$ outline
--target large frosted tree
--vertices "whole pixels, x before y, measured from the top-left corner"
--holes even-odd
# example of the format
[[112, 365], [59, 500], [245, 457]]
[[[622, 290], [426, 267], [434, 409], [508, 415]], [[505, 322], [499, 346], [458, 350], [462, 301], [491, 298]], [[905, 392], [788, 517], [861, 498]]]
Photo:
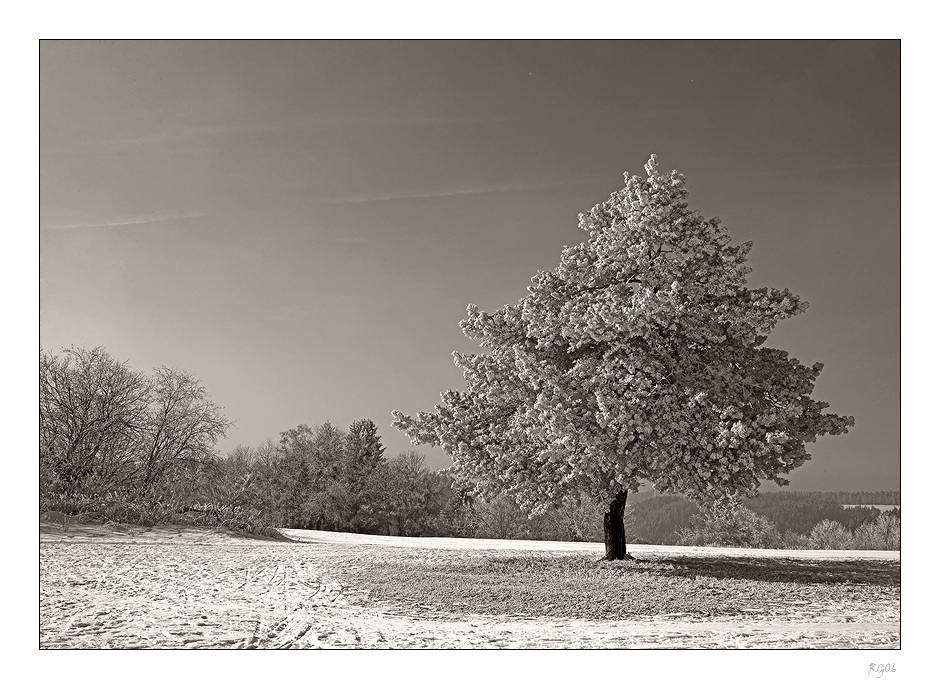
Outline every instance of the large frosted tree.
[[718, 218], [708, 219], [688, 207], [685, 177], [674, 171], [663, 175], [652, 155], [644, 177], [625, 174], [625, 187], [579, 218], [588, 240], [563, 250], [558, 267], [535, 275], [524, 299], [488, 314], [471, 304], [460, 328], [483, 349], [475, 354], [453, 353], [466, 381], [466, 390], [446, 390], [434, 411], [410, 416], [395, 411], [393, 424], [416, 443], [437, 444], [454, 459], [454, 474], [483, 497], [508, 493], [534, 514], [570, 496], [587, 495], [609, 507], [604, 519], [607, 558], [622, 559], [627, 555], [623, 516], [627, 493], [647, 481], [663, 492], [683, 494], [704, 503], [720, 503], [755, 494], [762, 479], [785, 485], [784, 475], [811, 458], [804, 446], [821, 436], [845, 433], [855, 420], [826, 412], [827, 404], [810, 397], [823, 364], [805, 365], [782, 350], [763, 345], [778, 321], [803, 313], [809, 305], [787, 289], [747, 286], [749, 242], [735, 246]]

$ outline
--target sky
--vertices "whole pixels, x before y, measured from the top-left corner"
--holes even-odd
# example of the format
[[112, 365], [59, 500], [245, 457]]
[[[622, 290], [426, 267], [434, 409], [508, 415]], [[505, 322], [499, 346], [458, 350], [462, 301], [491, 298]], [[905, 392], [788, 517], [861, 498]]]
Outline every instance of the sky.
[[[139, 371], [165, 365], [193, 372], [237, 425], [219, 448], [259, 444], [300, 423], [348, 425], [358, 418], [374, 419], [390, 455], [409, 448], [408, 438], [390, 426], [393, 408], [409, 413], [433, 407], [445, 389], [464, 385], [450, 352], [474, 350], [457, 325], [471, 302], [488, 311], [519, 300], [535, 271], [556, 266], [562, 248], [585, 240], [576, 219], [623, 185], [623, 173], [640, 174], [651, 153], [687, 176], [691, 206], [722, 220], [735, 242], [752, 241], [750, 284], [789, 288], [811, 303], [808, 313], [779, 325], [769, 342], [808, 363], [825, 362], [814, 396], [857, 420], [851, 432], [808, 446], [814, 459], [790, 474], [792, 490], [894, 490], [900, 488], [901, 203], [900, 46], [899, 41], [629, 41], [384, 42], [380, 41], [177, 42], [41, 41], [39, 53], [39, 341], [45, 350], [101, 346]], [[432, 467], [450, 462], [440, 450], [422, 446]]]

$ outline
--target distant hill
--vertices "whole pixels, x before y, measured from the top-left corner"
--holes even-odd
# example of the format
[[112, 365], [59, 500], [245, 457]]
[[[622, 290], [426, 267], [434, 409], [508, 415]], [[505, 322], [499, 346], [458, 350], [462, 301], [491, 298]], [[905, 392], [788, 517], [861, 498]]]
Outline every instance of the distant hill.
[[[853, 531], [863, 524], [876, 520], [883, 511], [890, 511], [891, 506], [900, 505], [900, 491], [849, 492], [845, 491], [775, 491], [761, 494], [754, 498], [744, 500], [744, 506], [772, 521], [780, 533], [790, 532], [807, 535], [819, 521], [832, 520]], [[682, 496], [666, 495], [651, 490], [629, 495], [628, 501], [631, 511], [629, 529], [631, 542], [651, 544], [676, 544], [678, 530], [688, 527], [691, 517], [700, 511], [699, 506]], [[884, 507], [889, 505], [888, 510], [878, 510], [872, 506]]]
[[827, 492], [788, 492], [784, 491], [783, 494], [796, 495], [813, 495], [831, 499], [840, 504], [857, 505], [895, 505], [900, 506], [900, 490], [896, 491], [877, 491], [849, 492], [845, 491]]

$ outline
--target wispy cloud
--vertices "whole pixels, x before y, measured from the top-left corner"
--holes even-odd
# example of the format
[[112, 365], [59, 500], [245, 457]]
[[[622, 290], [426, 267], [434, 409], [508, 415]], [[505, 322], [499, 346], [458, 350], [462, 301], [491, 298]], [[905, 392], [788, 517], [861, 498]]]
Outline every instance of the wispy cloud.
[[332, 204], [347, 204], [370, 203], [399, 200], [440, 198], [473, 195], [537, 191], [597, 182], [600, 178], [581, 178], [583, 179], [533, 183], [514, 183], [483, 185], [474, 185], [448, 189], [401, 192], [391, 192], [355, 195], [330, 199], [326, 202]]
[[183, 127], [145, 133], [92, 139], [83, 139], [66, 142], [57, 142], [41, 147], [47, 151], [53, 151], [75, 149], [83, 149], [106, 146], [127, 146], [144, 145], [152, 143], [166, 143], [188, 139], [205, 138], [216, 136], [258, 133], [275, 130], [275, 126], [268, 124], [258, 124], [256, 125], [197, 127]]
[[811, 167], [806, 169], [813, 171], [838, 171], [843, 170], [866, 169], [891, 168], [900, 168], [900, 162], [887, 162], [883, 163], [865, 163]]
[[729, 173], [714, 175], [719, 178], [754, 177], [799, 175], [818, 172], [840, 172], [844, 171], [900, 168], [900, 162], [885, 162], [881, 163], [858, 163], [812, 166], [787, 169], [769, 169], [729, 172]]
[[198, 212], [193, 213], [143, 216], [68, 224], [57, 224], [43, 225], [41, 229], [50, 230], [55, 230], [89, 228], [130, 226], [137, 225], [158, 223], [175, 220], [203, 217], [207, 214]]
[[415, 127], [465, 125], [492, 124], [509, 121], [514, 118], [506, 116], [409, 116], [401, 117], [376, 115], [377, 116], [354, 116], [339, 118], [312, 118], [293, 122], [294, 126], [303, 127], [339, 127], [352, 126], [375, 127]]
[[130, 146], [223, 136], [232, 136], [270, 132], [284, 132], [323, 128], [327, 129], [346, 128], [394, 128], [474, 125], [498, 123], [512, 119], [504, 116], [444, 116], [386, 117], [378, 116], [318, 117], [291, 119], [275, 122], [264, 122], [210, 126], [187, 126], [173, 127], [161, 130], [63, 142], [41, 145], [42, 149], [48, 152], [65, 149], [84, 148], [103, 146]]

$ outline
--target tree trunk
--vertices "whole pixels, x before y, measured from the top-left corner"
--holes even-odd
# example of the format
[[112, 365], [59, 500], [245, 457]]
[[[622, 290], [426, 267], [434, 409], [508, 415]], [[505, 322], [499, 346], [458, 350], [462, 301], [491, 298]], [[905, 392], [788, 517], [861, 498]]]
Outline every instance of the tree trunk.
[[605, 560], [623, 560], [627, 556], [624, 520], [624, 514], [627, 495], [627, 491], [619, 491], [610, 504], [609, 510], [604, 516], [604, 530], [606, 554]]

